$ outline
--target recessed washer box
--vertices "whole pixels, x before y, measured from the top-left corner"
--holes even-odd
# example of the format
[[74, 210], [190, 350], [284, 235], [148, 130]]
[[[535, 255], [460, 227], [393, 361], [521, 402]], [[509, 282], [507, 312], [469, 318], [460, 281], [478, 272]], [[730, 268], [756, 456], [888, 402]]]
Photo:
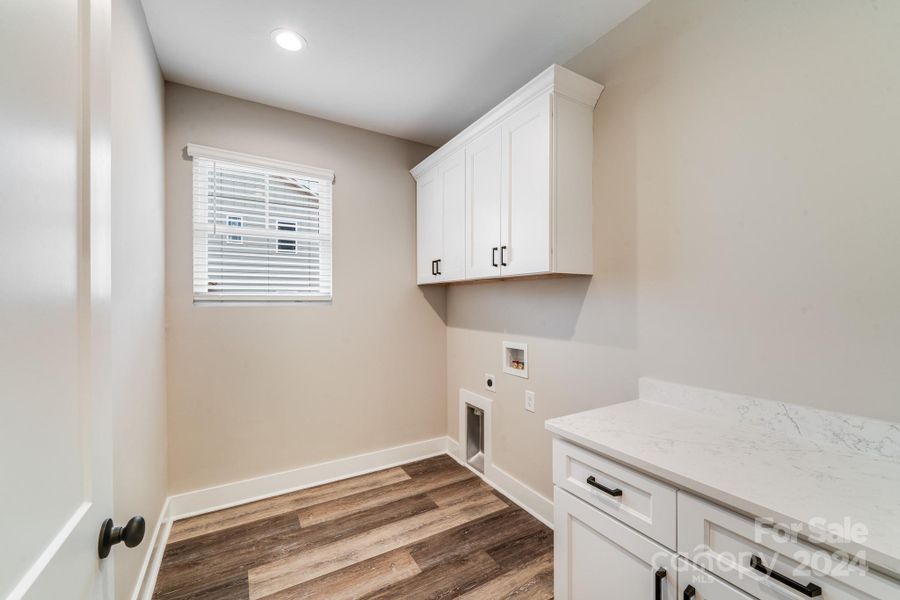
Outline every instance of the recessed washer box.
[[503, 371], [508, 374], [524, 378], [528, 378], [528, 367], [527, 344], [514, 342], [503, 341], [503, 352], [502, 359]]

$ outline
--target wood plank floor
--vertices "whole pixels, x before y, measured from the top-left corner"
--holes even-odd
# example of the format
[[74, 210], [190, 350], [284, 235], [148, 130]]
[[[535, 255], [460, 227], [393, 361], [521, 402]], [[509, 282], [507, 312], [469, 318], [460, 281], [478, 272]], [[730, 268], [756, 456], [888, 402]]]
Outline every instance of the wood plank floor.
[[175, 522], [166, 547], [154, 594], [154, 600], [191, 600], [401, 599], [438, 599], [463, 598], [467, 600], [552, 599], [552, 531], [484, 483], [470, 471], [444, 455]]

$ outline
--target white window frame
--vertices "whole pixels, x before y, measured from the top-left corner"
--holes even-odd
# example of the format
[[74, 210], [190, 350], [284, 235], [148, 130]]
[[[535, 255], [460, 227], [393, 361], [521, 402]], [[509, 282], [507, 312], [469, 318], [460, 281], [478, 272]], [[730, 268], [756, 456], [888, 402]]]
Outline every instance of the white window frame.
[[[280, 302], [286, 303], [327, 302], [333, 299], [333, 194], [334, 174], [332, 170], [194, 144], [187, 144], [186, 154], [191, 157], [236, 164], [247, 169], [257, 167], [267, 172], [315, 181], [328, 185], [327, 207], [328, 230], [324, 240], [319, 234], [320, 250], [328, 257], [323, 259], [323, 267], [327, 269], [327, 293], [317, 294], [308, 293], [296, 294], [284, 294], [275, 292], [241, 295], [236, 294], [220, 295], [213, 292], [198, 291], [197, 276], [196, 272], [198, 261], [205, 263], [208, 247], [204, 244], [199, 244], [197, 237], [198, 227], [203, 228], [195, 221], [196, 215], [192, 216], [192, 228], [194, 240], [194, 254], [193, 299], [195, 303], [212, 303], [210, 304], [257, 302], [263, 303]], [[276, 254], [295, 254], [299, 252], [301, 237], [296, 237], [294, 251], [278, 250], [278, 238], [274, 236]], [[293, 225], [295, 234], [301, 229], [298, 219], [277, 219], [277, 223], [285, 222]], [[226, 237], [226, 243], [244, 244], [243, 235], [241, 241], [233, 241]], [[243, 219], [241, 215], [226, 214], [226, 218], [237, 217]]]

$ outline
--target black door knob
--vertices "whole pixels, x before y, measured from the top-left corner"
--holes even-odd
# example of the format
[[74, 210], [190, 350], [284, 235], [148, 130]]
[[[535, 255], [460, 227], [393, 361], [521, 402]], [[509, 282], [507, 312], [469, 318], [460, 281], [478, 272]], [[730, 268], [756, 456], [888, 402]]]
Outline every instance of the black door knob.
[[138, 545], [143, 539], [145, 531], [145, 519], [141, 516], [135, 516], [130, 519], [124, 527], [115, 527], [112, 519], [107, 519], [102, 523], [98, 545], [98, 554], [101, 559], [105, 558], [109, 555], [111, 547], [120, 542], [124, 542], [126, 546], [130, 548]]

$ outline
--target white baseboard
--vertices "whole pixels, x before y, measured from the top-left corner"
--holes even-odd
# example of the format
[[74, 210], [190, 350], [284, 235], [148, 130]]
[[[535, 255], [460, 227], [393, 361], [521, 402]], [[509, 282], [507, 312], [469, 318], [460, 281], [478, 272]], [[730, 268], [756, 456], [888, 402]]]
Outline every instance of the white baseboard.
[[[169, 534], [173, 521], [223, 509], [286, 493], [384, 469], [441, 454], [447, 454], [469, 469], [460, 456], [458, 442], [445, 436], [355, 456], [170, 496], [166, 501], [150, 541], [151, 548], [146, 557], [131, 600], [151, 600]], [[489, 478], [472, 469], [478, 476], [547, 526], [552, 528], [553, 503], [493, 464], [487, 465]]]
[[299, 468], [175, 495], [170, 497], [170, 510], [173, 520], [180, 519], [230, 507], [337, 480], [364, 474], [446, 452], [446, 436], [427, 440]]
[[172, 522], [170, 515], [170, 498], [166, 498], [149, 542], [149, 547], [141, 567], [131, 600], [151, 600], [164, 552]]
[[512, 476], [502, 469], [492, 464], [485, 464], [486, 473], [482, 474], [469, 466], [461, 455], [458, 442], [448, 436], [447, 441], [447, 453], [458, 462], [471, 470], [486, 482], [548, 527], [553, 529], [553, 502]]

